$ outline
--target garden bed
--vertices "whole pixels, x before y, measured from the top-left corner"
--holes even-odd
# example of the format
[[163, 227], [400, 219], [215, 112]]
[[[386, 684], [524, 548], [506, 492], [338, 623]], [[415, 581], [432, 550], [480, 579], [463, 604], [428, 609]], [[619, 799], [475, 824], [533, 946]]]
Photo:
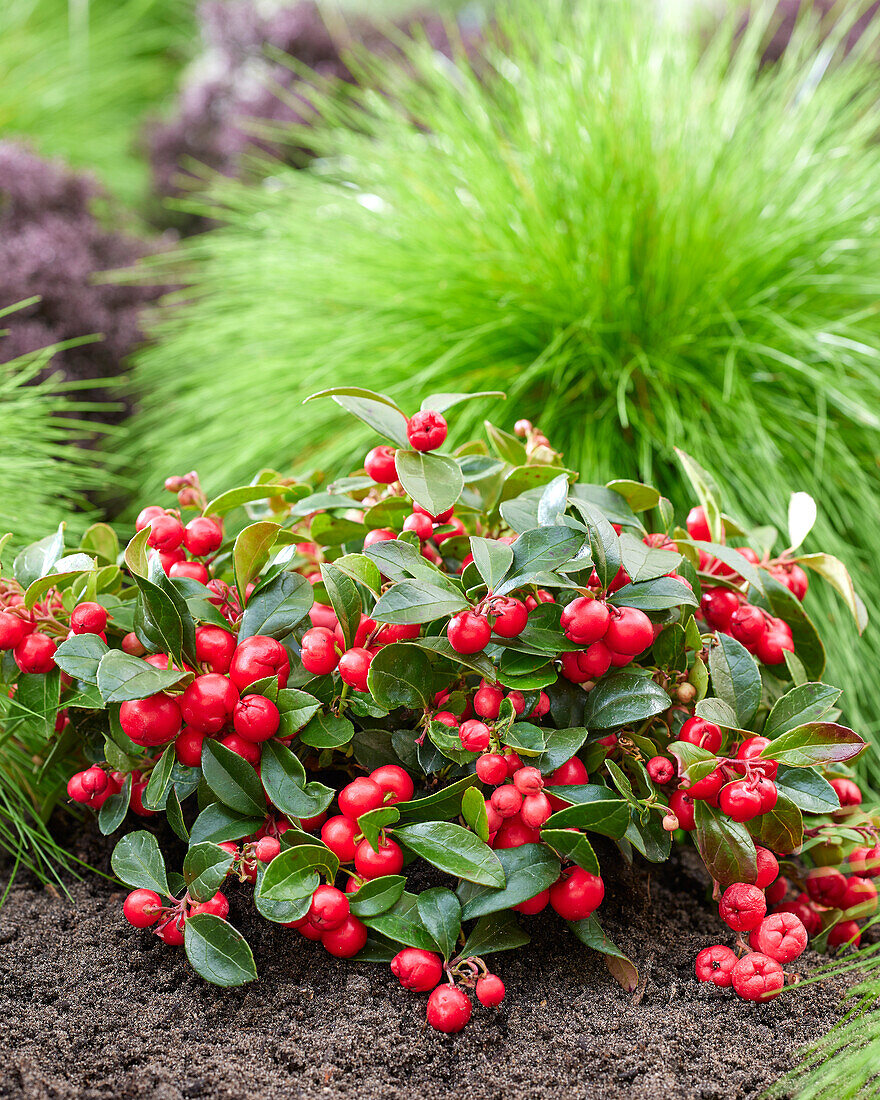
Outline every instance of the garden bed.
[[[842, 981], [786, 992], [768, 1004], [750, 1004], [694, 979], [692, 961], [700, 948], [725, 937], [699, 863], [684, 851], [665, 867], [619, 872], [611, 850], [599, 852], [608, 885], [602, 924], [639, 965], [642, 982], [636, 995], [625, 993], [611, 979], [600, 957], [577, 943], [550, 911], [524, 921], [534, 939], [527, 948], [494, 957], [509, 994], [499, 1010], [476, 1009], [469, 1029], [448, 1037], [425, 1027], [425, 997], [403, 991], [386, 966], [339, 961], [293, 932], [254, 918], [246, 892], [231, 890], [232, 918], [252, 943], [261, 981], [228, 991], [207, 985], [189, 969], [182, 950], [171, 951], [148, 933], [126, 925], [120, 908], [125, 893], [95, 877], [70, 886], [74, 903], [20, 879], [0, 911], [0, 1009], [5, 1031], [0, 1058], [1, 1100], [73, 1098], [209, 1098], [219, 1100], [293, 1097], [478, 1098], [600, 1097], [604, 1100], [755, 1097], [791, 1066], [798, 1046], [816, 1039], [838, 1019]], [[809, 951], [794, 966], [805, 974], [819, 959]], [[106, 861], [85, 837], [90, 858]]]

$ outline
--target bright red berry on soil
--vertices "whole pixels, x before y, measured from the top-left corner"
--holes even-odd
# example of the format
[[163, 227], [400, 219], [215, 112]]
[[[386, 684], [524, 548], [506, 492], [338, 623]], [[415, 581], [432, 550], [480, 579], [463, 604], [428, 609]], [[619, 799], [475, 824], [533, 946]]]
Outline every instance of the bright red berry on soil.
[[475, 991], [478, 1000], [486, 1007], [496, 1007], [501, 1004], [505, 996], [505, 989], [503, 981], [496, 975], [490, 973], [478, 979], [476, 984]]
[[602, 879], [578, 867], [574, 867], [563, 873], [562, 877], [550, 889], [550, 904], [557, 913], [567, 921], [575, 921], [587, 918], [601, 903], [604, 897], [604, 884]]
[[218, 891], [212, 898], [205, 902], [192, 905], [189, 910], [189, 916], [193, 916], [199, 914], [210, 914], [225, 919], [229, 916], [229, 903], [227, 898], [222, 892]]
[[744, 883], [734, 883], [725, 890], [719, 904], [719, 913], [723, 921], [734, 931], [748, 931], [757, 928], [766, 915], [766, 902], [763, 892], [755, 885]]
[[398, 979], [403, 987], [414, 992], [427, 992], [435, 988], [441, 980], [443, 975], [442, 961], [437, 954], [424, 950], [410, 947], [401, 950], [390, 963], [392, 972]]
[[799, 957], [806, 948], [808, 940], [807, 930], [799, 917], [791, 913], [777, 913], [767, 916], [751, 934], [750, 942], [754, 949], [780, 963], [787, 963]]
[[470, 654], [481, 652], [489, 643], [491, 635], [491, 629], [488, 621], [483, 615], [478, 615], [471, 611], [464, 611], [453, 617], [447, 626], [447, 636], [450, 643], [457, 653]]
[[240, 692], [261, 679], [271, 676], [277, 676], [279, 688], [285, 688], [290, 670], [290, 662], [286, 649], [276, 640], [267, 636], [255, 635], [244, 640], [237, 646], [232, 659], [229, 672], [230, 678]]
[[767, 1001], [777, 996], [784, 986], [784, 973], [780, 964], [772, 958], [758, 952], [752, 952], [738, 961], [734, 967], [731, 975], [733, 988], [738, 995], [744, 999], [755, 1001]]
[[321, 840], [339, 859], [341, 863], [349, 863], [354, 860], [356, 846], [355, 838], [358, 833], [358, 828], [355, 820], [342, 815], [338, 815], [328, 819], [321, 829]]
[[379, 848], [374, 848], [366, 838], [358, 844], [355, 851], [354, 861], [356, 871], [362, 878], [371, 879], [386, 875], [399, 874], [403, 867], [403, 853], [399, 845], [388, 837], [379, 837]]
[[429, 998], [427, 1008], [428, 1023], [436, 1030], [446, 1033], [456, 1033], [462, 1030], [470, 1019], [472, 1011], [472, 1003], [463, 991], [451, 985], [442, 985], [434, 989]]
[[339, 927], [348, 917], [350, 912], [348, 897], [334, 886], [328, 885], [319, 885], [313, 893], [307, 916], [310, 923], [323, 931], [328, 931]]
[[346, 817], [355, 820], [363, 814], [382, 806], [385, 800], [385, 795], [381, 786], [371, 778], [365, 777], [358, 777], [339, 791], [338, 802], [341, 813]]
[[860, 943], [861, 933], [858, 924], [854, 921], [851, 920], [838, 922], [831, 930], [828, 936], [828, 941], [829, 946], [840, 946], [846, 944], [858, 947]]
[[756, 846], [757, 875], [755, 885], [760, 889], [766, 889], [776, 880], [779, 873], [779, 867], [777, 859], [768, 849], [761, 846]]
[[364, 467], [367, 474], [372, 480], [380, 484], [390, 484], [397, 480], [397, 474], [395, 462], [396, 450], [388, 445], [380, 445], [369, 451], [364, 460]]
[[696, 957], [695, 966], [696, 977], [702, 982], [710, 982], [721, 988], [730, 987], [732, 980], [732, 972], [737, 962], [737, 956], [729, 947], [721, 945], [714, 945], [700, 951]]
[[128, 895], [123, 904], [123, 912], [126, 920], [136, 928], [146, 928], [155, 924], [159, 919], [162, 903], [160, 896], [154, 891], [147, 889], [135, 889]]
[[432, 451], [440, 447], [447, 437], [448, 429], [446, 420], [440, 413], [428, 410], [417, 412], [407, 423], [407, 437], [413, 449], [421, 452]]
[[124, 732], [136, 744], [143, 747], [151, 747], [165, 744], [174, 739], [180, 730], [182, 723], [181, 711], [175, 699], [162, 694], [156, 694], [145, 699], [123, 702], [120, 709], [120, 723]]
[[353, 915], [349, 915], [338, 927], [321, 933], [320, 938], [323, 945], [330, 954], [342, 958], [349, 958], [357, 954], [366, 944], [368, 932], [366, 926]]

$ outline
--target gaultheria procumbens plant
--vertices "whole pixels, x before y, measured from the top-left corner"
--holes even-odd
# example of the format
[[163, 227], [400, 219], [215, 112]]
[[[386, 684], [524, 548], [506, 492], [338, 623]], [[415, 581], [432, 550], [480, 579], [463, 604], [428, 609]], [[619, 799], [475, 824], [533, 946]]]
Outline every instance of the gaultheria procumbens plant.
[[[528, 916], [550, 905], [581, 941], [607, 955], [613, 974], [629, 989], [637, 982], [636, 968], [604, 934], [597, 916], [605, 892], [592, 837], [611, 838], [621, 860], [665, 861], [675, 840], [696, 846], [714, 883], [722, 918], [740, 935], [735, 950], [716, 944], [697, 959], [697, 976], [761, 1000], [783, 985], [783, 967], [808, 941], [840, 943], [858, 934], [856, 921], [876, 905], [877, 828], [846, 768], [865, 742], [838, 719], [838, 690], [822, 682], [824, 647], [801, 603], [808, 581], [798, 551], [816, 516], [810, 497], [792, 497], [789, 550], [775, 558], [724, 514], [709, 479], [691, 457], [680, 455], [699, 502], [678, 527], [671, 502], [647, 485], [623, 479], [602, 486], [581, 480], [538, 427], [521, 420], [512, 435], [486, 422], [486, 440], [441, 451], [465, 395], [433, 394], [412, 417], [385, 396], [353, 387], [323, 392], [382, 437], [353, 475], [312, 487], [269, 471], [208, 501], [195, 473], [167, 479], [177, 507], [144, 507], [123, 556], [109, 527], [97, 526], [70, 552], [58, 532], [19, 554], [4, 585], [0, 635], [13, 716], [82, 755], [67, 787], [70, 800], [92, 808], [108, 835], [135, 816], [162, 814], [188, 848], [181, 872], [169, 871], [153, 833], [136, 829], [117, 842], [112, 869], [133, 891], [123, 907], [130, 922], [184, 948], [193, 967], [209, 981], [232, 986], [257, 976], [250, 947], [229, 923], [224, 884], [231, 876], [253, 884], [253, 905], [266, 919], [291, 927], [338, 956], [388, 963], [407, 988], [430, 993], [427, 1019], [438, 1028], [456, 1031], [468, 1021], [471, 987], [483, 1004], [498, 1004], [504, 985], [482, 961], [489, 954], [526, 943]], [[412, 893], [403, 871], [413, 859], [431, 864], [449, 884]], [[842, 563], [833, 567], [852, 610], [860, 611]]]
[[[658, 23], [655, 3], [520, 0], [497, 6], [498, 40], [486, 33], [476, 74], [463, 58], [441, 64], [431, 50], [408, 46], [410, 72], [366, 74], [350, 108], [319, 102], [326, 125], [290, 135], [320, 154], [308, 173], [273, 165], [267, 187], [220, 184], [203, 212], [227, 224], [187, 245], [167, 281], [192, 284], [185, 306], [169, 309], [139, 363], [144, 412], [127, 448], [144, 493], [157, 491], [157, 471], [195, 467], [210, 484], [301, 456], [335, 470], [367, 446], [334, 408], [297, 407], [320, 378], [357, 386], [368, 363], [370, 383], [411, 408], [426, 391], [505, 390], [512, 419], [539, 415], [571, 466], [592, 482], [627, 476], [650, 482], [677, 501], [685, 491], [673, 448], [680, 445], [720, 480], [728, 509], [756, 526], [785, 515], [790, 484], [809, 492], [821, 506], [816, 535], [823, 549], [846, 559], [871, 606], [880, 600], [874, 564], [880, 533], [876, 456], [880, 451], [877, 278], [880, 262], [880, 146], [876, 141], [876, 20], [844, 59], [834, 46], [856, 14], [852, 4], [824, 42], [807, 11], [778, 64], [758, 73], [768, 14], [759, 4], [743, 37], [740, 11], [710, 41], [673, 23]], [[864, 731], [877, 728], [880, 694], [863, 667], [880, 661], [880, 634], [856, 646], [855, 632], [822, 592], [808, 600], [828, 630], [830, 665]], [[481, 415], [464, 410], [452, 428], [456, 443], [471, 437]], [[391, 87], [386, 97], [365, 88]]]

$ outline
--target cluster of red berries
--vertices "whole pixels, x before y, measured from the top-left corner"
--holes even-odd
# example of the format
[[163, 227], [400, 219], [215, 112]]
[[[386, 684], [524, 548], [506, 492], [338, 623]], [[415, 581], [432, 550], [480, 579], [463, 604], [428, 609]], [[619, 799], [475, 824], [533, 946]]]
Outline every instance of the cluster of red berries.
[[448, 983], [439, 985], [444, 973], [443, 960], [436, 954], [426, 950], [409, 947], [399, 952], [391, 962], [391, 970], [405, 989], [414, 992], [431, 992], [427, 1005], [427, 1021], [433, 1028], [445, 1033], [456, 1033], [462, 1030], [469, 1021], [472, 1013], [472, 1002], [462, 987], [473, 989], [478, 1000], [486, 1007], [498, 1007], [505, 997], [505, 986], [500, 977], [489, 971], [482, 959], [475, 957], [454, 961], [447, 972]]
[[[157, 555], [164, 571], [169, 577], [186, 577], [207, 585], [210, 579], [209, 567], [211, 558], [221, 547], [224, 537], [222, 520], [211, 516], [197, 516], [184, 525], [178, 510], [152, 505], [140, 511], [135, 524], [137, 532], [150, 528], [147, 544], [151, 551]], [[169, 477], [164, 484], [167, 491], [176, 493], [181, 507], [202, 507], [206, 503], [196, 473]]]
[[365, 881], [385, 875], [399, 874], [403, 867], [404, 857], [401, 847], [382, 829], [378, 838], [378, 847], [374, 847], [367, 838], [361, 835], [358, 818], [372, 810], [410, 800], [414, 792], [414, 782], [404, 769], [396, 765], [382, 765], [367, 776], [359, 777], [344, 787], [337, 796], [339, 814], [327, 819], [321, 829], [321, 840], [337, 857], [341, 864], [353, 864], [355, 877], [349, 882], [348, 891], [361, 885], [358, 880]]
[[180, 899], [173, 899], [166, 906], [158, 893], [150, 889], [139, 888], [130, 893], [123, 904], [123, 914], [130, 924], [141, 929], [152, 928], [157, 936], [169, 946], [181, 946], [184, 942], [184, 924], [188, 918], [200, 913], [209, 913], [224, 919], [228, 916], [229, 906], [227, 897], [219, 891], [207, 901], [199, 903], [194, 901], [187, 895]]
[[628, 665], [651, 645], [660, 629], [659, 623], [656, 627], [644, 612], [630, 607], [614, 608], [601, 597], [579, 596], [566, 605], [561, 614], [561, 624], [568, 640], [586, 648], [562, 654], [561, 661], [563, 676], [575, 683], [586, 683], [597, 679], [612, 667], [621, 668]]
[[[326, 676], [338, 670], [341, 680], [356, 691], [364, 692], [368, 690], [368, 674], [373, 657], [383, 646], [419, 637], [419, 625], [381, 625], [363, 613], [350, 646], [346, 646], [344, 635], [335, 613], [331, 607], [316, 602], [310, 610], [311, 628], [304, 634], [301, 645], [301, 659], [305, 670], [316, 676]], [[320, 573], [312, 575], [320, 581]]]

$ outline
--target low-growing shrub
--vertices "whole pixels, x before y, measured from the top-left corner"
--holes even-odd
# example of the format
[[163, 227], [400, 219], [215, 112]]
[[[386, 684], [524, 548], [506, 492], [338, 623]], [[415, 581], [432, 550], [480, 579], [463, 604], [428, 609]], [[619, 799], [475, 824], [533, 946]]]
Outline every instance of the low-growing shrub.
[[[177, 507], [144, 507], [122, 556], [110, 528], [97, 525], [66, 555], [61, 531], [21, 552], [3, 586], [0, 635], [11, 716], [81, 756], [67, 788], [71, 801], [94, 809], [101, 832], [114, 833], [129, 817], [162, 815], [188, 848], [181, 870], [169, 871], [154, 833], [139, 828], [113, 849], [112, 870], [133, 889], [123, 907], [129, 922], [185, 949], [192, 966], [209, 981], [232, 986], [257, 977], [251, 949], [228, 920], [227, 879], [252, 883], [255, 909], [340, 956], [389, 963], [404, 987], [429, 994], [428, 1021], [442, 1031], [458, 1031], [471, 1017], [470, 989], [484, 1006], [498, 1005], [505, 989], [484, 958], [528, 942], [527, 918], [550, 905], [582, 942], [604, 954], [616, 979], [634, 989], [637, 971], [598, 923], [605, 886], [591, 836], [611, 838], [622, 860], [666, 861], [675, 841], [696, 846], [715, 885], [721, 919], [739, 935], [733, 947], [711, 946], [696, 959], [697, 977], [759, 1001], [776, 995], [809, 934], [819, 946], [858, 940], [858, 920], [877, 907], [878, 830], [846, 768], [865, 742], [838, 719], [839, 690], [823, 683], [824, 647], [801, 603], [811, 570], [831, 579], [856, 615], [863, 613], [842, 562], [799, 550], [816, 516], [806, 494], [793, 495], [788, 549], [776, 556], [722, 513], [709, 478], [690, 457], [680, 455], [700, 502], [678, 527], [671, 502], [633, 480], [588, 485], [569, 469], [540, 428], [521, 420], [511, 435], [487, 422], [487, 439], [443, 454], [448, 422], [466, 396], [436, 393], [410, 418], [385, 396], [353, 388], [325, 392], [385, 438], [353, 475], [312, 487], [264, 469], [252, 483], [207, 499], [195, 473], [168, 477]], [[417, 859], [435, 868], [437, 886], [409, 891], [405, 868]]]

